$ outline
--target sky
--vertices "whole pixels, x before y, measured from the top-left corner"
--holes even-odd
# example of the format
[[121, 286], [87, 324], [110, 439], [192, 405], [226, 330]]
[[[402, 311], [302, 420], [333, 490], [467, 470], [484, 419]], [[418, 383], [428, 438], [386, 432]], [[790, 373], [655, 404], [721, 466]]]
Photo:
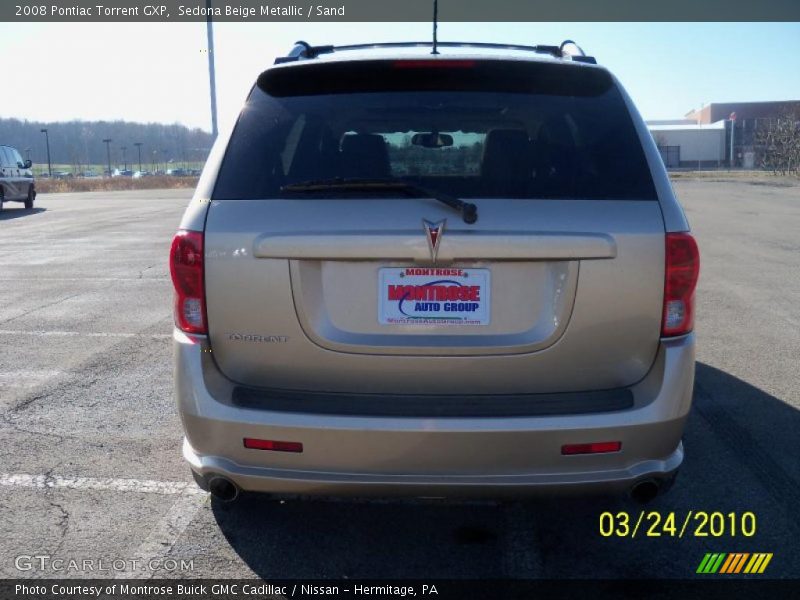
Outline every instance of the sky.
[[[174, 123], [211, 130], [205, 22], [189, 23], [0, 23], [0, 56], [18, 58], [18, 68], [7, 63], [14, 84], [4, 91], [0, 105], [0, 116], [43, 121], [82, 119]], [[573, 39], [618, 77], [646, 119], [681, 118], [687, 111], [712, 102], [800, 99], [800, 69], [796, 69], [796, 58], [800, 53], [800, 23], [439, 23], [440, 41], [474, 41], [525, 44], [557, 44], [564, 39]], [[430, 23], [249, 23], [218, 23], [214, 24], [219, 127], [231, 125], [257, 75], [271, 64], [276, 56], [285, 55], [299, 38], [319, 45], [388, 41], [430, 40]]]

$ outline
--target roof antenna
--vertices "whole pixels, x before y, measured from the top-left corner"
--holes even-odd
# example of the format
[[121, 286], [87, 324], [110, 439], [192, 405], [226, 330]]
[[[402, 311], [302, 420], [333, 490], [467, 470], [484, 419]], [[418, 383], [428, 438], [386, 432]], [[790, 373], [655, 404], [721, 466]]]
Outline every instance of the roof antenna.
[[433, 5], [433, 39], [432, 50], [431, 54], [435, 55], [439, 54], [437, 47], [437, 39], [438, 17], [438, 0], [434, 0]]

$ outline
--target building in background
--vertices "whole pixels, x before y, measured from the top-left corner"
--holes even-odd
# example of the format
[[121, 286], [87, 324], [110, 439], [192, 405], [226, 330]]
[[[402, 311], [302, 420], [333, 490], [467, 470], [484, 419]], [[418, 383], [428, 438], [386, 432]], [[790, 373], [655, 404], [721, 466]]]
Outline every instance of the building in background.
[[686, 168], [693, 169], [729, 167], [751, 169], [759, 167], [760, 151], [758, 133], [778, 119], [790, 117], [800, 121], [800, 100], [785, 101], [712, 103], [687, 113], [683, 119], [648, 121], [647, 125], [656, 142], [665, 164], [669, 168]]
[[789, 101], [710, 103], [698, 110], [694, 110], [687, 112], [684, 119], [701, 124], [709, 124], [730, 119], [730, 114], [736, 114], [736, 121], [742, 121], [775, 118], [794, 113], [800, 114], [800, 100], [793, 100]]
[[648, 122], [648, 127], [655, 140], [665, 165], [670, 169], [681, 168], [706, 169], [720, 168], [727, 165], [726, 151], [726, 128], [724, 120], [714, 124], [704, 125], [688, 122]]

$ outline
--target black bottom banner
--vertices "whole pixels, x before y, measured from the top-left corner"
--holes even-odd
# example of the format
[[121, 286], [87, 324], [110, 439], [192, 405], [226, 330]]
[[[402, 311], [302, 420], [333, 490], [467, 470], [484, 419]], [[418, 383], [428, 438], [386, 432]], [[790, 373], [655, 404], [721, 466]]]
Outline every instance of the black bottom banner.
[[579, 600], [618, 599], [701, 598], [705, 600], [734, 600], [740, 598], [800, 598], [800, 580], [714, 579], [699, 579], [688, 580], [368, 580], [272, 580], [200, 579], [170, 580], [76, 579], [0, 580], [0, 599], [68, 599], [89, 598], [110, 599], [216, 600], [314, 598], [362, 599], [407, 598], [455, 599], [493, 599], [566, 598]]

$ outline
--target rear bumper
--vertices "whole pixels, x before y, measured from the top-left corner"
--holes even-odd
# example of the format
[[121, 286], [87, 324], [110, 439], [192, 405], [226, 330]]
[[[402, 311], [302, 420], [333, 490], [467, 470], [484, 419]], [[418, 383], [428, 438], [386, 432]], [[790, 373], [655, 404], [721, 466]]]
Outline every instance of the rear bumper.
[[184, 438], [183, 455], [195, 473], [208, 480], [216, 476], [223, 476], [234, 482], [240, 489], [279, 495], [303, 495], [375, 497], [403, 496], [422, 498], [457, 497], [488, 498], [503, 498], [523, 496], [542, 496], [555, 493], [562, 494], [625, 493], [638, 481], [653, 480], [666, 482], [676, 473], [683, 459], [682, 443], [666, 459], [640, 462], [627, 469], [615, 471], [571, 472], [548, 474], [495, 475], [487, 474], [469, 476], [459, 475], [379, 475], [368, 473], [341, 473], [304, 471], [240, 465], [218, 456], [199, 456]]
[[[683, 460], [682, 432], [691, 404], [694, 373], [694, 335], [663, 342], [650, 373], [632, 388], [635, 405], [630, 409], [601, 413], [523, 417], [452, 417], [438, 418], [375, 416], [348, 416], [283, 412], [242, 408], [230, 403], [234, 384], [223, 377], [213, 363], [204, 338], [174, 333], [176, 397], [186, 435], [182, 453], [194, 471], [202, 476], [224, 475], [244, 490], [283, 494], [321, 495], [438, 496], [494, 497], [556, 493], [613, 492], [627, 490], [635, 482], [646, 479], [668, 479], [678, 468]], [[610, 454], [561, 456], [561, 445], [601, 441], [622, 441], [622, 451]], [[303, 443], [303, 453], [272, 452], [243, 448], [243, 437]]]

